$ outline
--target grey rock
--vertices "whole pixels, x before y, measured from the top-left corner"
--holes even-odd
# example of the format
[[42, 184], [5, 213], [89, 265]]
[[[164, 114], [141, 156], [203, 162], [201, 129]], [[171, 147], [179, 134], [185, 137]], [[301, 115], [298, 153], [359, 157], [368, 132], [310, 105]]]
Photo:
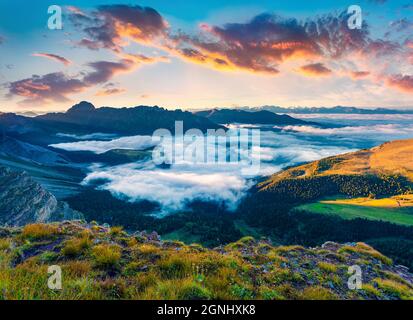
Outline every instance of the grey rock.
[[83, 218], [81, 213], [73, 210], [69, 207], [67, 203], [59, 201], [48, 191], [38, 183], [33, 180], [26, 172], [14, 171], [8, 168], [0, 167], [0, 225], [16, 226], [20, 226], [32, 223], [39, 222], [43, 223], [68, 220], [79, 219]]

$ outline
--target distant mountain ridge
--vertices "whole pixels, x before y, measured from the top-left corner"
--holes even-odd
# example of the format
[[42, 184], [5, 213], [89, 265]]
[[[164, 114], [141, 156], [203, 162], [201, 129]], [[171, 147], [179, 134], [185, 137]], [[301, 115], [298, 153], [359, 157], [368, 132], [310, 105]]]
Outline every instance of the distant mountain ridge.
[[244, 124], [278, 125], [307, 125], [310, 123], [305, 121], [293, 118], [287, 115], [279, 115], [269, 111], [264, 110], [256, 111], [248, 111], [236, 109], [215, 109], [203, 111], [195, 112], [196, 115], [204, 117], [216, 123], [223, 124], [235, 123]]
[[58, 133], [69, 134], [93, 134], [97, 132], [101, 133], [125, 135], [151, 135], [156, 129], [166, 129], [173, 133], [175, 132], [175, 122], [182, 121], [184, 131], [195, 128], [205, 132], [209, 129], [225, 129], [224, 127], [217, 124], [208, 119], [197, 116], [190, 112], [179, 110], [170, 111], [156, 106], [155, 107], [141, 106], [130, 108], [114, 108], [108, 107], [96, 108], [89, 102], [83, 101], [63, 113], [50, 113], [33, 117], [26, 117], [11, 113], [0, 114], [0, 133], [16, 138], [23, 141], [44, 146], [51, 144], [74, 140], [67, 137], [63, 137]]
[[175, 121], [182, 121], [185, 129], [196, 128], [204, 132], [208, 129], [218, 129], [222, 127], [207, 119], [199, 117], [189, 112], [178, 110], [171, 111], [156, 106], [152, 107], [145, 106], [141, 106], [130, 108], [118, 108], [106, 107], [96, 108], [89, 102], [83, 101], [69, 109], [66, 113], [50, 113], [38, 116], [34, 118], [36, 122], [46, 125], [61, 124], [66, 125], [70, 124], [75, 126], [85, 132], [87, 131], [91, 133], [96, 132], [126, 134], [151, 134], [157, 129], [167, 129], [174, 133], [175, 129]]
[[241, 110], [252, 111], [257, 111], [264, 110], [276, 113], [287, 114], [285, 113], [296, 114], [413, 114], [413, 105], [410, 109], [399, 109], [377, 108], [372, 109], [353, 107], [340, 106], [330, 107], [291, 107], [289, 108], [277, 106], [264, 106], [260, 107], [242, 107]]

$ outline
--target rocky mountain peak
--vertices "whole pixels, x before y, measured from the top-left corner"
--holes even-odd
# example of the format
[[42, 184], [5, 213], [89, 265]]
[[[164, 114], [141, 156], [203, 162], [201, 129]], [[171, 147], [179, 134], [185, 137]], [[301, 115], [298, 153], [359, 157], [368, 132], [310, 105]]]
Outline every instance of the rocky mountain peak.
[[67, 113], [81, 113], [93, 111], [96, 109], [94, 105], [92, 103], [85, 101], [81, 101], [81, 102], [75, 105], [68, 110]]

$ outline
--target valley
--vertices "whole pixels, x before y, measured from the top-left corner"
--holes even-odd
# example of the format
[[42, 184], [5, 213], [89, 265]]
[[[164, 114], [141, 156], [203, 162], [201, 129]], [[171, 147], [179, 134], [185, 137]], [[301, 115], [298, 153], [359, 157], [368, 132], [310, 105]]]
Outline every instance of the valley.
[[[178, 187], [176, 183], [165, 186], [153, 179], [159, 174], [167, 174], [179, 181], [183, 175], [198, 174], [196, 166], [188, 170], [177, 170], [177, 166], [165, 167], [150, 166], [152, 148], [146, 148], [141, 136], [126, 137], [121, 131], [102, 127], [85, 130], [79, 128], [80, 115], [113, 114], [111, 108], [100, 111], [87, 103], [81, 103], [64, 114], [44, 115], [27, 126], [27, 118], [18, 118], [25, 126], [25, 130], [8, 122], [13, 117], [6, 115], [5, 138], [0, 149], [0, 164], [13, 169], [26, 171], [37, 182], [73, 209], [83, 214], [85, 220], [122, 226], [130, 232], [137, 230], [156, 231], [165, 239], [199, 243], [210, 248], [236, 241], [243, 236], [266, 237], [275, 244], [320, 245], [326, 241], [362, 241], [376, 244], [385, 254], [411, 267], [409, 253], [401, 250], [399, 245], [413, 240], [413, 224], [410, 197], [413, 167], [409, 157], [413, 152], [413, 140], [397, 140], [379, 145], [374, 142], [374, 136], [351, 136], [351, 140], [341, 138], [335, 142], [327, 137], [296, 134], [278, 127], [274, 130], [265, 126], [260, 140], [270, 152], [261, 164], [262, 175], [252, 179], [236, 178], [246, 186], [231, 191], [231, 197], [225, 198], [207, 196], [208, 192], [215, 192], [214, 187], [182, 199], [172, 212], [165, 208], [162, 198], [146, 199], [142, 190], [142, 196], [135, 198], [122, 191], [114, 192], [111, 188], [114, 169], [126, 177], [119, 180], [122, 184], [135, 174], [144, 178], [147, 187], [159, 191]], [[248, 114], [228, 110], [224, 113], [205, 112], [206, 115], [225, 116], [225, 122], [241, 122]], [[275, 118], [288, 120], [284, 125], [318, 125], [289, 118]], [[198, 177], [200, 181], [212, 174], [221, 175], [220, 171], [201, 172]], [[98, 178], [85, 183], [89, 176], [98, 173]], [[266, 118], [272, 121], [267, 115], [257, 114], [255, 120]], [[369, 148], [347, 153], [358, 146]], [[235, 208], [228, 200], [236, 195]], [[48, 133], [39, 140], [38, 131]], [[167, 113], [178, 118], [181, 113]], [[194, 182], [192, 189], [198, 188], [198, 184]], [[141, 191], [131, 185], [135, 193]], [[27, 136], [26, 130], [35, 130]], [[278, 172], [266, 178], [267, 173]], [[149, 108], [141, 110], [150, 114]], [[156, 108], [155, 113], [163, 112]], [[123, 114], [130, 114], [124, 109]]]

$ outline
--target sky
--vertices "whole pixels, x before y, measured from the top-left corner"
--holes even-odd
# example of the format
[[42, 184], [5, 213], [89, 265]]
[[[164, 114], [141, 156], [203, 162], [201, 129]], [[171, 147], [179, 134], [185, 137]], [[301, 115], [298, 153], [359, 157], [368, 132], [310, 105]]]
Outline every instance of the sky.
[[[367, 107], [413, 108], [413, 3], [408, 0], [314, 1], [277, 0], [265, 1], [228, 0], [188, 1], [167, 1], [161, 0], [120, 2], [91, 0], [53, 1], [6, 0], [0, 2], [0, 112], [21, 112], [31, 110], [37, 112], [65, 110], [81, 100], [88, 100], [98, 106], [127, 107], [141, 105], [156, 105], [168, 108], [197, 109], [220, 107], [260, 106], [264, 105], [326, 107], [341, 105]], [[48, 24], [49, 18], [48, 7], [56, 4], [62, 8], [62, 29], [51, 29]], [[347, 24], [352, 15], [347, 12], [351, 4], [361, 7], [362, 24], [360, 29], [351, 29]]]

